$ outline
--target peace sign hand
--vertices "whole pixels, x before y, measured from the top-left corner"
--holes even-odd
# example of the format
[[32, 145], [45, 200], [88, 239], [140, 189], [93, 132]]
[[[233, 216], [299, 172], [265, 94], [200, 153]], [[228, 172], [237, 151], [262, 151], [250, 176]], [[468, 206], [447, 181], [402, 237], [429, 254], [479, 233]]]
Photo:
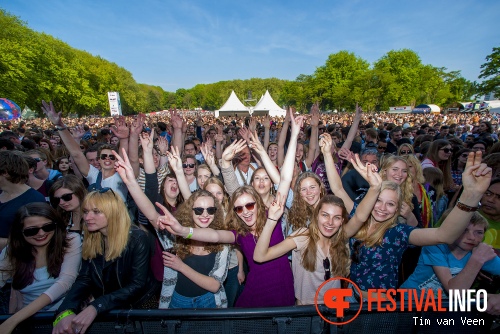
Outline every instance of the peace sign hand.
[[272, 220], [277, 222], [278, 220], [282, 215], [283, 214], [286, 201], [286, 197], [284, 194], [283, 196], [278, 192], [268, 211], [268, 218]]
[[377, 188], [381, 188], [382, 180], [380, 174], [378, 173], [378, 169], [375, 165], [368, 163], [365, 165], [360, 161], [358, 153], [350, 161], [353, 166], [364, 179], [369, 183], [370, 187]]
[[158, 216], [156, 223], [157, 228], [161, 230], [166, 230], [170, 233], [174, 235], [186, 236], [187, 234], [183, 235], [184, 228], [178, 221], [169, 211], [166, 207], [156, 201], [155, 205], [162, 210], [163, 216]]

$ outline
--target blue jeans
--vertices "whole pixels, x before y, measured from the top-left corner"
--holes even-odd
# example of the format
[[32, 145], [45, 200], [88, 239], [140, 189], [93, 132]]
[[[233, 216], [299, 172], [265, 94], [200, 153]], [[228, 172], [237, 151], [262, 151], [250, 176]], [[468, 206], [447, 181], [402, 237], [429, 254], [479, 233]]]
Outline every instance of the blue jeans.
[[224, 285], [228, 303], [228, 307], [233, 307], [237, 299], [242, 292], [245, 284], [240, 285], [238, 281], [237, 275], [239, 270], [239, 266], [229, 269], [227, 275]]
[[208, 291], [206, 294], [196, 297], [186, 297], [181, 295], [174, 291], [169, 307], [169, 308], [173, 309], [178, 308], [216, 308], [214, 294]]

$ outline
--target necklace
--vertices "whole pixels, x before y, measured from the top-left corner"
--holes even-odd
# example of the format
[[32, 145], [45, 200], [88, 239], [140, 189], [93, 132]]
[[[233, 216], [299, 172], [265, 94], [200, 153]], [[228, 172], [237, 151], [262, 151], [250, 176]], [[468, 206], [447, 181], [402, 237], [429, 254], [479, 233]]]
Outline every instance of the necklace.
[[254, 244], [257, 244], [257, 240], [254, 234], [252, 234], [254, 242], [256, 243]]

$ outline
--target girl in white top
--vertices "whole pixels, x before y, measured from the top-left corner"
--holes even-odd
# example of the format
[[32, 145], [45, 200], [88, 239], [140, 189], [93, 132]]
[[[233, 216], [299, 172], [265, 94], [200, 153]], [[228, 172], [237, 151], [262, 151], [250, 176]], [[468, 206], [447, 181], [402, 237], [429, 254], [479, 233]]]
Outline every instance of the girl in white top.
[[81, 239], [77, 233], [66, 233], [66, 225], [58, 215], [55, 210], [45, 203], [30, 203], [20, 208], [17, 212], [15, 222], [12, 227], [8, 245], [0, 255], [0, 286], [4, 286], [7, 279], [12, 278], [12, 286], [9, 313], [15, 313], [0, 325], [0, 333], [11, 333], [17, 325], [39, 311], [55, 311], [74, 282], [77, 276], [81, 261]]
[[[294, 276], [294, 287], [297, 304], [313, 304], [317, 289], [324, 281], [334, 277], [347, 277], [349, 268], [349, 251], [347, 247], [347, 239], [356, 234], [370, 214], [379, 194], [382, 181], [374, 165], [368, 164], [364, 167], [356, 156], [356, 161], [351, 161], [360, 174], [368, 180], [370, 188], [367, 194], [359, 205], [353, 217], [349, 220], [347, 211], [342, 200], [334, 195], [323, 196], [315, 208], [308, 228], [302, 228], [296, 231], [292, 235], [273, 247], [269, 247], [271, 235], [279, 218], [283, 212], [284, 204], [284, 198], [280, 196], [272, 204], [269, 210], [266, 224], [257, 242], [254, 254], [254, 262], [266, 262], [281, 256], [292, 250], [292, 269]], [[318, 303], [323, 303], [323, 293], [328, 288], [339, 287], [339, 281], [334, 281], [320, 292]]]

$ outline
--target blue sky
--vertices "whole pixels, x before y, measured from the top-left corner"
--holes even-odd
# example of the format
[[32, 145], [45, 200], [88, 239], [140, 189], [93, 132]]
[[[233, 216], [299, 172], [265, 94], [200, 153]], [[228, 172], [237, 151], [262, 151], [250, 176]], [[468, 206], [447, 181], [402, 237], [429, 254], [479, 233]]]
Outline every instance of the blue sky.
[[465, 0], [445, 1], [436, 0], [402, 1], [300, 1], [232, 1], [108, 0], [104, 1], [88, 0], [0, 0], [0, 7], [22, 19], [34, 30], [52, 35], [74, 47], [100, 56], [129, 70], [137, 82], [160, 86], [171, 92], [179, 88], [190, 88], [199, 83], [211, 83], [223, 80], [276, 77], [282, 79], [294, 80], [299, 74], [312, 74], [316, 68], [324, 64], [329, 54], [347, 50], [372, 63], [391, 50], [407, 48], [417, 51], [423, 63], [460, 71], [468, 80], [477, 80], [481, 66], [494, 47], [500, 46], [500, 0], [480, 1]]

